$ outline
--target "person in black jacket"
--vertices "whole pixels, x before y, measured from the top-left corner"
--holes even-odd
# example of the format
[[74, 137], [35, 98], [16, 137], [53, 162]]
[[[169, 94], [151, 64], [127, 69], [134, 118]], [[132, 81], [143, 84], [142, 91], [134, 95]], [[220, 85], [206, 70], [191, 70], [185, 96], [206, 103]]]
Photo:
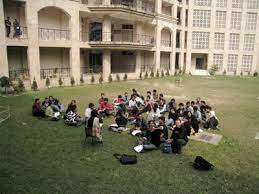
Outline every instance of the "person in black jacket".
[[167, 140], [167, 143], [170, 143], [172, 147], [173, 152], [176, 153], [181, 153], [182, 147], [186, 145], [188, 143], [188, 139], [187, 132], [184, 126], [182, 125], [180, 120], [178, 118], [175, 123], [176, 126], [174, 127], [173, 132], [170, 139]]

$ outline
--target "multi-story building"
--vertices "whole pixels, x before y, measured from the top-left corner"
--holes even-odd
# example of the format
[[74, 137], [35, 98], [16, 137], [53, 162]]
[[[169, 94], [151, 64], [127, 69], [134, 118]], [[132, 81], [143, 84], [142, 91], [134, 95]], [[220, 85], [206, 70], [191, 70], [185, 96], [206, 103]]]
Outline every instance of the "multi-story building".
[[[259, 62], [258, 50], [259, 46], [258, 27], [258, 12], [259, 4], [258, 0], [36, 0], [0, 0], [0, 75], [6, 75], [11, 78], [20, 77], [29, 83], [35, 78], [42, 88], [47, 77], [51, 78], [53, 85], [57, 84], [59, 77], [68, 83], [72, 75], [78, 84], [81, 75], [86, 80], [90, 80], [91, 75], [95, 75], [97, 80], [101, 73], [106, 81], [109, 75], [114, 76], [118, 74], [122, 77], [126, 72], [129, 78], [138, 78], [140, 73], [160, 70], [173, 72], [180, 70], [193, 74], [205, 73], [213, 66], [217, 66], [220, 74], [224, 72], [228, 74], [252, 73], [256, 70], [256, 66]], [[6, 27], [7, 16], [11, 22], [10, 33]], [[19, 24], [13, 23], [16, 18]]]

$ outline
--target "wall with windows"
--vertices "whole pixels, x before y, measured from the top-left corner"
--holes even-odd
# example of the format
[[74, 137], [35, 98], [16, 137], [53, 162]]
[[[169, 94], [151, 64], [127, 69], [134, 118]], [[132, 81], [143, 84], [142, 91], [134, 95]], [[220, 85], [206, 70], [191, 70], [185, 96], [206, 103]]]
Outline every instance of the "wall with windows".
[[8, 62], [9, 70], [16, 70], [27, 69], [28, 67], [27, 52], [27, 48], [25, 47], [17, 47], [9, 46], [11, 47], [7, 47]]

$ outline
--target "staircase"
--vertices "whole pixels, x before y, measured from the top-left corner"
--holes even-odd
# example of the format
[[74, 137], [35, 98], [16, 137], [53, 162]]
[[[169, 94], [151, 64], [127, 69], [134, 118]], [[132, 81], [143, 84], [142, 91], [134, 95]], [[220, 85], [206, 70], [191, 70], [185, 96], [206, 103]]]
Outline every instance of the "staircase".
[[209, 70], [203, 70], [195, 69], [197, 70], [192, 70], [191, 73], [192, 75], [203, 76], [210, 76], [209, 72], [207, 71]]

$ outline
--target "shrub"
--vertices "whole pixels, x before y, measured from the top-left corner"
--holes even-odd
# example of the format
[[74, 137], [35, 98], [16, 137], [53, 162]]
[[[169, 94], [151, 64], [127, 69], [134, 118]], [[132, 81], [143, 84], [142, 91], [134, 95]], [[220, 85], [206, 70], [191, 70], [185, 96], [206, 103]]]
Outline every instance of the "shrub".
[[163, 69], [161, 72], [161, 77], [164, 77], [165, 76], [164, 71]]
[[50, 80], [48, 76], [46, 79], [46, 80], [45, 84], [48, 89], [50, 85]]
[[146, 72], [144, 76], [145, 79], [149, 78], [148, 77], [148, 72]]
[[225, 77], [226, 73], [226, 70], [224, 69], [223, 74]]
[[111, 73], [108, 78], [108, 81], [111, 82], [113, 81]]
[[31, 88], [33, 91], [37, 91], [38, 90], [38, 86], [36, 81], [34, 77]]
[[102, 84], [103, 82], [103, 74], [100, 74], [99, 80], [99, 84]]
[[243, 76], [243, 71], [241, 71], [240, 76]]
[[73, 88], [75, 84], [75, 80], [73, 76], [72, 76], [70, 80], [71, 85]]
[[140, 72], [139, 77], [140, 80], [142, 80], [142, 72]]
[[83, 85], [84, 83], [83, 74], [81, 74], [80, 79], [80, 84]]
[[125, 72], [123, 79], [125, 82], [128, 78], [128, 77], [126, 73]]
[[258, 76], [258, 73], [256, 72], [254, 72], [253, 76], [256, 77]]
[[168, 68], [165, 75], [167, 76], [170, 76], [170, 73]]
[[250, 70], [249, 72], [248, 70], [248, 76], [252, 75], [251, 74]]
[[93, 74], [92, 73], [90, 82], [93, 84], [95, 82], [95, 78]]
[[5, 87], [6, 88], [10, 87], [10, 81], [8, 77], [4, 76], [3, 75], [0, 79], [0, 81], [1, 87]]
[[213, 65], [209, 70], [210, 75], [216, 75], [214, 74], [218, 71], [218, 67], [215, 65]]
[[150, 74], [150, 77], [153, 78], [154, 76], [154, 71], [152, 70]]
[[160, 74], [159, 75], [159, 70], [157, 70], [156, 73], [156, 78], [159, 78]]
[[120, 82], [120, 78], [119, 74], [116, 74], [116, 79], [119, 83]]
[[60, 76], [58, 82], [59, 82], [59, 86], [62, 87], [63, 83], [62, 78]]
[[25, 87], [22, 79], [19, 78], [18, 80], [18, 84], [19, 92], [24, 92], [25, 91]]
[[182, 74], [182, 69], [180, 67], [179, 72], [178, 74]]

